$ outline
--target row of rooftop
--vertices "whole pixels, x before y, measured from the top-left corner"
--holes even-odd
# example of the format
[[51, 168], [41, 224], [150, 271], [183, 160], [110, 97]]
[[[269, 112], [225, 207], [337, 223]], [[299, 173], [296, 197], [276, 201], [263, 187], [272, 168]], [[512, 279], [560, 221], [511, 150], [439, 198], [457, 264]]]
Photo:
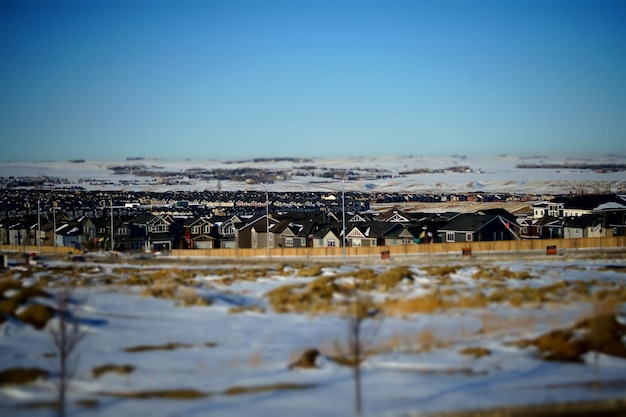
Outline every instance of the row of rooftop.
[[498, 208], [478, 210], [472, 213], [447, 212], [443, 213], [412, 212], [395, 209], [378, 212], [369, 209], [368, 200], [359, 195], [346, 196], [346, 207], [332, 194], [300, 193], [301, 210], [285, 209], [265, 194], [253, 193], [250, 199], [227, 206], [202, 204], [199, 199], [179, 199], [184, 193], [166, 198], [168, 193], [155, 195], [151, 193], [142, 196], [83, 192], [53, 195], [24, 191], [9, 203], [5, 190], [0, 208], [0, 245], [43, 245], [68, 246], [81, 250], [151, 250], [233, 248], [363, 246], [380, 246], [422, 244], [434, 242], [456, 242], [556, 238], [623, 236], [626, 231], [626, 200], [621, 196], [612, 194], [567, 196], [559, 196], [546, 200], [532, 202], [513, 212]]

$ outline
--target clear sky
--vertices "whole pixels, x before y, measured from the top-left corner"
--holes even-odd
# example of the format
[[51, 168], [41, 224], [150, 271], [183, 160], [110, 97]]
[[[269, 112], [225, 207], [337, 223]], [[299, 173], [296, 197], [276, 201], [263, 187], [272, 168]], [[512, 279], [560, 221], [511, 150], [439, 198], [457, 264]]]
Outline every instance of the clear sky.
[[55, 1], [0, 0], [0, 160], [124, 159], [128, 157], [210, 159], [240, 159], [256, 157], [318, 157], [396, 155], [441, 156], [455, 154], [479, 155], [516, 154], [530, 155], [626, 153], [626, 1], [584, 0], [382, 0], [378, 1], [306, 0], [199, 0], [109, 0]]

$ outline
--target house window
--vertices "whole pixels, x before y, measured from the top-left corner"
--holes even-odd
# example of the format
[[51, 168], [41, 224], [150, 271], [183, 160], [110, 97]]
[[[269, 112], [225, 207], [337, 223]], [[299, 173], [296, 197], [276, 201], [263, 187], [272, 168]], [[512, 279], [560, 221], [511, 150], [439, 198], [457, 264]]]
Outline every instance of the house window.
[[196, 235], [200, 233], [200, 226], [193, 226], [192, 229], [192, 234]]
[[293, 238], [285, 238], [285, 246], [288, 247], [293, 247]]
[[161, 224], [157, 224], [159, 225], [153, 225], [149, 227], [150, 232], [154, 233], [163, 232], [167, 232], [168, 228], [167, 229], [167, 225]]
[[447, 232], [446, 235], [446, 241], [449, 242], [454, 242], [455, 240], [455, 234], [452, 232]]
[[203, 225], [203, 233], [208, 234], [210, 233], [210, 227], [209, 225], [205, 225], [204, 227]]
[[525, 234], [529, 233], [528, 232], [528, 228], [527, 226], [523, 226], [522, 228], [522, 232]]
[[329, 239], [327, 242], [327, 246], [330, 247], [335, 247], [336, 245], [336, 241], [333, 239]]
[[468, 241], [468, 242], [473, 240], [473, 234], [468, 232], [467, 234], [466, 232], [466, 241]]
[[362, 244], [361, 239], [352, 239], [352, 245], [350, 246], [358, 247], [362, 246]]

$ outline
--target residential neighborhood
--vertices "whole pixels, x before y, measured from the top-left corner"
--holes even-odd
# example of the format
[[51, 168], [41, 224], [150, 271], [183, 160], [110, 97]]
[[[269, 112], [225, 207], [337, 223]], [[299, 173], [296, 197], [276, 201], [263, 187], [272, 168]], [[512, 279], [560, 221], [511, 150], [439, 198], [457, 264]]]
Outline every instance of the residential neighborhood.
[[[210, 201], [199, 196], [185, 194], [131, 193], [110, 195], [100, 192], [68, 192], [64, 194], [46, 194], [23, 190], [19, 193], [4, 190], [0, 206], [0, 244], [19, 246], [36, 245], [69, 247], [84, 251], [154, 251], [165, 252], [177, 249], [345, 247], [413, 245], [436, 243], [538, 239], [573, 239], [577, 238], [623, 236], [626, 232], [626, 198], [615, 194], [563, 195], [536, 202], [530, 202], [522, 209], [510, 212], [502, 208], [488, 208], [470, 212], [412, 212], [393, 208], [382, 211], [370, 210], [370, 204], [380, 196], [363, 194], [350, 194], [343, 199], [336, 196], [317, 193], [280, 193], [269, 199], [262, 193], [242, 193], [238, 196], [228, 195], [226, 199]], [[402, 196], [389, 196], [389, 200], [407, 200]], [[472, 200], [475, 196], [454, 196], [462, 200]], [[493, 200], [494, 196], [481, 196], [485, 200]]]

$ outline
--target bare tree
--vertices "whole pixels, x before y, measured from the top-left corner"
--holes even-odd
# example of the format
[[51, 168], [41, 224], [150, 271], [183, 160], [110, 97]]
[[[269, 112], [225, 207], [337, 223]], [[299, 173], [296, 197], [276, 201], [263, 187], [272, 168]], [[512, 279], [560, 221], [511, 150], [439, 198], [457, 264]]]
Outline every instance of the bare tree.
[[372, 349], [378, 326], [374, 326], [367, 334], [364, 334], [363, 327], [363, 323], [366, 319], [374, 316], [377, 312], [373, 308], [373, 301], [369, 298], [362, 298], [356, 292], [351, 306], [348, 323], [348, 333], [347, 348], [352, 364], [355, 387], [355, 411], [357, 415], [361, 415], [362, 411], [361, 365], [363, 360], [372, 353]]
[[56, 299], [57, 325], [49, 329], [56, 352], [56, 366], [58, 370], [57, 388], [58, 398], [58, 409], [60, 417], [64, 417], [66, 413], [66, 395], [69, 384], [75, 374], [78, 364], [79, 357], [77, 348], [87, 334], [80, 327], [74, 314], [78, 309], [81, 304], [74, 300], [72, 287], [68, 280], [64, 288], [57, 294]]

